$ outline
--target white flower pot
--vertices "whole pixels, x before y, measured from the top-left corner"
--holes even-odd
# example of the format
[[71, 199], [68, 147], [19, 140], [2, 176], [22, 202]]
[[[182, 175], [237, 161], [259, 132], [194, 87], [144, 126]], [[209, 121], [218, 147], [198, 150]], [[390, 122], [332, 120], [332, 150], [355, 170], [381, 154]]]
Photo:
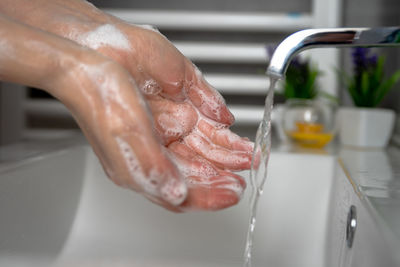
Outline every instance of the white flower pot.
[[395, 112], [387, 109], [371, 108], [340, 108], [338, 115], [339, 137], [341, 144], [346, 145], [360, 147], [380, 148], [386, 146], [391, 136], [393, 129], [395, 117]]

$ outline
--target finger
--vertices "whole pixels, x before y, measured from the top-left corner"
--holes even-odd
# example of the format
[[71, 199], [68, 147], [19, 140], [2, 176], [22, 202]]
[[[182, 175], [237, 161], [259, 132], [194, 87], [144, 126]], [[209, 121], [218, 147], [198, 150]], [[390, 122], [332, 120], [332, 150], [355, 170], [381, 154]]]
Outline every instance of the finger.
[[[145, 52], [137, 55], [139, 59], [137, 64], [131, 67], [138, 75], [133, 75], [140, 80], [140, 87], [144, 92], [152, 94], [158, 93], [167, 98], [179, 102], [186, 100], [186, 96], [184, 91], [186, 70], [185, 63], [187, 60], [164, 36], [157, 32], [142, 29], [140, 33], [146, 41], [138, 51]], [[135, 35], [135, 39], [137, 39], [137, 35]]]
[[163, 98], [159, 96], [154, 96], [148, 99], [148, 103], [153, 115], [156, 131], [162, 140], [164, 145], [167, 145], [171, 143], [188, 134], [192, 130], [195, 125], [197, 121], [198, 116], [192, 105], [188, 103], [177, 103], [173, 101]]
[[220, 170], [215, 167], [209, 162], [195, 153], [191, 148], [184, 144], [176, 142], [169, 146], [169, 150], [173, 153], [175, 161], [186, 178], [185, 178], [188, 185], [188, 196], [184, 203], [181, 206], [183, 210], [217, 210], [229, 207], [235, 204], [239, 201], [246, 186], [244, 179], [241, 177], [228, 171]]
[[223, 124], [230, 125], [234, 123], [234, 117], [227, 107], [223, 98], [214, 88], [213, 89], [204, 78], [200, 71], [194, 65], [190, 64], [188, 72], [191, 77], [192, 78], [188, 78], [189, 83], [186, 88], [188, 97], [194, 105], [202, 114], [211, 119]]
[[132, 185], [142, 191], [145, 195], [149, 195], [156, 199], [161, 200], [173, 206], [180, 205], [186, 197], [187, 191], [186, 185], [175, 166], [170, 161], [166, 154], [160, 148], [149, 143], [146, 137], [139, 136], [135, 134], [128, 134], [130, 135], [117, 136], [115, 140], [123, 161], [127, 170], [127, 185]]
[[239, 151], [232, 151], [222, 147], [211, 144], [209, 140], [194, 132], [193, 132], [184, 138], [185, 143], [190, 147], [197, 153], [203, 157], [210, 161], [218, 167], [223, 169], [236, 170], [240, 170], [249, 169], [251, 165], [251, 152]]
[[183, 211], [181, 207], [180, 206], [172, 205], [166, 202], [161, 199], [145, 193], [142, 193], [146, 198], [155, 204], [160, 206], [170, 211], [178, 213], [182, 213]]
[[223, 175], [210, 178], [206, 180], [200, 177], [187, 177], [189, 192], [188, 196], [185, 201], [181, 206], [183, 210], [218, 210], [230, 207], [238, 203], [242, 196], [244, 188], [241, 183], [236, 177], [225, 175]]
[[223, 128], [219, 128], [209, 123], [204, 120], [200, 120], [198, 124], [198, 128], [205, 136], [209, 138], [211, 142], [217, 145], [221, 146], [230, 150], [234, 150], [252, 152], [254, 145], [248, 138], [243, 138], [237, 135], [225, 127]]
[[188, 98], [203, 115], [216, 121], [225, 124], [230, 125], [234, 122], [234, 118], [228, 109], [222, 96], [206, 82], [198, 69], [187, 59], [164, 37], [158, 33], [151, 31], [142, 32], [147, 40], [146, 47], [141, 47], [141, 51], [148, 51], [145, 53], [138, 55], [139, 60], [132, 60], [128, 68], [137, 81], [142, 92], [152, 95], [159, 94], [166, 98], [179, 102], [183, 102]]
[[246, 183], [244, 178], [243, 177], [229, 171], [224, 170], [220, 170], [219, 173], [220, 177], [221, 176], [229, 177], [230, 176], [236, 179], [242, 187], [244, 190], [246, 187]]
[[202, 157], [197, 154], [189, 147], [185, 144], [177, 142], [173, 142], [169, 147], [169, 151], [173, 153], [173, 159], [177, 166], [180, 171], [184, 177], [195, 176], [199, 177], [208, 178], [219, 175], [219, 172], [216, 167]]
[[88, 119], [93, 122], [90, 128], [95, 129], [95, 135], [100, 137], [97, 143], [104, 148], [102, 150], [115, 176], [120, 176], [124, 185], [162, 200], [172, 205], [180, 205], [186, 197], [187, 189], [184, 180], [165, 152], [165, 148], [158, 141], [153, 131], [153, 126], [150, 120], [145, 103], [129, 75], [114, 65], [110, 66], [109, 72], [114, 71], [114, 75], [108, 75], [103, 78], [105, 86], [101, 91], [100, 95], [92, 108], [85, 105], [79, 114], [95, 114], [95, 119]]

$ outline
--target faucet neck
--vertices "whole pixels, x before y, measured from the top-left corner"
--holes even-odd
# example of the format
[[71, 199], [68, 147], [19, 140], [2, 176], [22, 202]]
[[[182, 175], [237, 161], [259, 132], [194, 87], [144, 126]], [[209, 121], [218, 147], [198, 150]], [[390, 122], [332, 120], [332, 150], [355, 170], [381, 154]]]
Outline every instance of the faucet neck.
[[269, 66], [267, 70], [268, 75], [282, 80], [285, 75], [288, 66], [293, 57], [301, 51], [317, 47], [336, 47], [367, 46], [371, 47], [388, 46], [400, 46], [400, 26], [396, 27], [370, 28], [339, 28], [317, 29], [308, 29], [297, 32], [289, 36], [280, 43], [271, 58]]

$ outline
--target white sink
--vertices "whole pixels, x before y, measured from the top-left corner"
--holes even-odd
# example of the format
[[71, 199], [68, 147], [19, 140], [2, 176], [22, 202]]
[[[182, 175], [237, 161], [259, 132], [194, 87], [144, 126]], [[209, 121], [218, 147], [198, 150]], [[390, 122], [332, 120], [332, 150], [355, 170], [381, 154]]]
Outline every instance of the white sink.
[[[134, 192], [119, 188], [107, 179], [94, 155], [85, 143], [34, 156], [30, 158], [0, 165], [0, 266], [41, 266], [45, 264], [53, 266], [134, 266], [156, 267], [161, 266], [198, 266], [206, 267], [241, 266], [249, 213], [248, 190], [239, 205], [220, 212], [197, 212], [181, 214], [172, 213], [153, 204]], [[254, 253], [254, 266], [348, 266], [355, 259], [349, 259], [352, 250], [345, 247], [345, 229], [348, 208], [358, 197], [334, 156], [296, 154], [272, 152], [269, 171], [264, 193], [259, 204]], [[363, 212], [362, 206], [358, 212]], [[336, 193], [340, 189], [342, 194]]]

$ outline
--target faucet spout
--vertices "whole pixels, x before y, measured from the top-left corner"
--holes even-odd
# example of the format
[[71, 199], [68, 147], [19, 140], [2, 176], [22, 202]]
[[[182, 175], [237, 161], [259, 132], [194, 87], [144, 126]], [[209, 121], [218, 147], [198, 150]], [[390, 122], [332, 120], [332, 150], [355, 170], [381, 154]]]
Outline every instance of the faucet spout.
[[400, 46], [400, 26], [395, 27], [369, 28], [344, 28], [310, 29], [299, 31], [289, 36], [280, 43], [271, 58], [269, 66], [267, 70], [267, 74], [278, 79], [282, 79], [285, 75], [288, 66], [292, 58], [301, 51], [308, 49], [320, 47], [343, 47], [362, 46], [369, 47], [392, 46]]

